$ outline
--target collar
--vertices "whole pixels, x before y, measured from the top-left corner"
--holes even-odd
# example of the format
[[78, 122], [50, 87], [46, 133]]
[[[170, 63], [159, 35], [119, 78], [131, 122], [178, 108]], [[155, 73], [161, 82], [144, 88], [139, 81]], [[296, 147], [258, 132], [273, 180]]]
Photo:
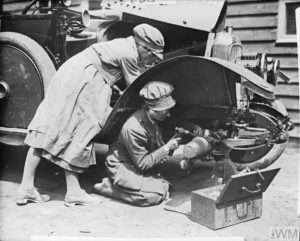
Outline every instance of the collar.
[[125, 39], [129, 42], [129, 43], [132, 48], [133, 48], [137, 55], [138, 55], [137, 46], [133, 36], [130, 36]]
[[152, 125], [156, 125], [156, 124], [155, 120], [152, 120], [149, 115], [147, 111], [146, 110], [145, 108], [144, 110], [146, 115], [149, 121]]

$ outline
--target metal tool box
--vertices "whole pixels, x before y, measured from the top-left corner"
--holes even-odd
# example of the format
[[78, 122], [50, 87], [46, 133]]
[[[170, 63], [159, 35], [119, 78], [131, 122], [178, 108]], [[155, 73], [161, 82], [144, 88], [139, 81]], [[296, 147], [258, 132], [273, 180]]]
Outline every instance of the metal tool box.
[[281, 168], [272, 169], [259, 171], [253, 171], [245, 173], [242, 173], [231, 176], [227, 183], [225, 184], [199, 190], [193, 191], [191, 197], [191, 216], [192, 220], [213, 229], [218, 229], [243, 222], [260, 217], [263, 209], [262, 200], [263, 193], [268, 187], [280, 169]]

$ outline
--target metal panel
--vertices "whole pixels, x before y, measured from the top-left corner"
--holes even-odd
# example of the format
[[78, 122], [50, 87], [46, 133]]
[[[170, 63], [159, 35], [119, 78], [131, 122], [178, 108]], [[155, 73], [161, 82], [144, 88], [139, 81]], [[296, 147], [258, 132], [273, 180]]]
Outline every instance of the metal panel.
[[161, 1], [153, 0], [148, 2], [143, 0], [143, 4], [136, 1], [133, 3], [129, 1], [115, 1], [105, 0], [102, 4], [103, 7], [108, 7], [114, 10], [120, 11], [124, 13], [142, 17], [163, 22], [190, 28], [206, 31], [208, 32], [215, 28], [225, 2], [224, 0], [216, 0], [206, 1], [208, 0], [188, 1], [181, 0], [179, 1]]
[[[195, 113], [193, 117], [197, 118], [202, 116], [194, 116], [202, 112], [200, 110], [206, 109], [211, 110], [202, 117], [210, 119], [216, 118], [225, 118], [224, 114], [227, 108], [235, 106], [236, 102], [235, 83], [240, 81], [241, 77], [249, 80], [250, 86], [252, 81], [258, 86], [251, 84], [257, 87], [257, 92], [262, 94], [273, 95], [272, 89], [267, 83], [263, 84], [264, 80], [249, 70], [220, 59], [191, 56], [180, 56], [160, 63], [144, 73], [128, 87], [115, 106], [102, 130], [95, 140], [106, 143], [111, 143], [120, 130], [123, 124], [131, 113], [142, 105], [143, 101], [138, 94], [140, 89], [148, 82], [152, 80], [162, 81], [171, 83], [175, 88], [173, 95], [177, 102], [174, 112], [184, 108], [190, 113]], [[220, 113], [219, 117], [215, 117], [216, 113]], [[193, 108], [199, 109], [196, 113]], [[185, 118], [188, 118], [188, 113]]]
[[223, 66], [239, 74], [248, 81], [246, 82], [245, 83], [246, 87], [250, 89], [254, 92], [268, 99], [273, 99], [275, 98], [274, 93], [274, 87], [265, 81], [259, 76], [253, 72], [241, 66], [235, 64], [221, 59], [215, 58], [209, 58], [210, 60]]
[[53, 47], [53, 38], [52, 34], [53, 30], [53, 20], [51, 14], [41, 14], [39, 15], [7, 15], [1, 16], [1, 31], [3, 32], [7, 31], [20, 33], [31, 38], [43, 46], [48, 46], [51, 50]]
[[216, 205], [220, 205], [255, 196], [260, 194], [264, 192], [277, 174], [280, 168], [275, 169], [258, 171], [254, 171], [246, 173], [238, 174], [231, 176], [229, 180], [220, 194], [216, 201]]

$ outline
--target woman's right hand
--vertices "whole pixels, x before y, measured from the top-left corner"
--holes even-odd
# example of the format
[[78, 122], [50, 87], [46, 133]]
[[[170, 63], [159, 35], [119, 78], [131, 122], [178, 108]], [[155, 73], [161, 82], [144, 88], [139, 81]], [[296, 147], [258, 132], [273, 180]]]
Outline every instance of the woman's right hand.
[[175, 137], [177, 138], [173, 138], [168, 141], [165, 145], [165, 149], [169, 150], [167, 151], [172, 151], [178, 148], [179, 146], [180, 140], [181, 142], [181, 137]]

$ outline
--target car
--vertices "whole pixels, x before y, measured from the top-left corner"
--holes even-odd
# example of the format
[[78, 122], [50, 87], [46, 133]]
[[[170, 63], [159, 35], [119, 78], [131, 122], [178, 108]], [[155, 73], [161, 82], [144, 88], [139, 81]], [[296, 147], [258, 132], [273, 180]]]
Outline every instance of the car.
[[[166, 43], [163, 62], [158, 63], [154, 66], [141, 66], [142, 74], [133, 84], [126, 89], [120, 84], [113, 96], [111, 104], [113, 109], [105, 125], [94, 141], [106, 144], [111, 144], [128, 116], [141, 106], [142, 102], [138, 94], [143, 85], [153, 79], [172, 83], [175, 88], [176, 107], [172, 111], [173, 118], [193, 123], [202, 128], [204, 132], [199, 136], [190, 136], [184, 144], [179, 158], [183, 160], [182, 169], [189, 168], [196, 160], [205, 163], [215, 163], [215, 170], [223, 173], [226, 164], [233, 162], [238, 171], [247, 168], [252, 170], [264, 168], [276, 161], [285, 149], [289, 138], [288, 131], [292, 129], [293, 125], [283, 104], [275, 98], [274, 87], [280, 74], [279, 60], [267, 58], [265, 54], [260, 53], [249, 55], [242, 54], [242, 43], [232, 32], [231, 26], [225, 31], [227, 1], [196, 1], [190, 4], [170, 1], [102, 1], [100, 10], [80, 13], [69, 10], [65, 1], [52, 1], [50, 6], [45, 6], [44, 1], [39, 1], [38, 14], [26, 15], [31, 6], [30, 3], [20, 16], [1, 16], [0, 51], [2, 64], [0, 87], [0, 111], [2, 117], [0, 123], [0, 141], [9, 144], [22, 144], [26, 129], [45, 93], [47, 86], [56, 69], [68, 58], [94, 43], [131, 35], [133, 27], [141, 23], [147, 23], [159, 29], [164, 36]], [[171, 119], [165, 130], [170, 135], [191, 135], [180, 127], [173, 125], [177, 121]], [[88, 22], [92, 22], [92, 26], [88, 27]]]
[[0, 36], [0, 57], [1, 61], [0, 78], [0, 141], [12, 145], [22, 145], [26, 132], [27, 127], [34, 115], [37, 108], [44, 97], [49, 82], [56, 71], [69, 57], [67, 50], [67, 35], [71, 38], [81, 40], [85, 42], [89, 41], [75, 36], [80, 32], [89, 24], [90, 17], [88, 11], [84, 11], [81, 13], [67, 9], [70, 2], [66, 1], [30, 1], [20, 14], [4, 14], [0, 16], [1, 29]]

